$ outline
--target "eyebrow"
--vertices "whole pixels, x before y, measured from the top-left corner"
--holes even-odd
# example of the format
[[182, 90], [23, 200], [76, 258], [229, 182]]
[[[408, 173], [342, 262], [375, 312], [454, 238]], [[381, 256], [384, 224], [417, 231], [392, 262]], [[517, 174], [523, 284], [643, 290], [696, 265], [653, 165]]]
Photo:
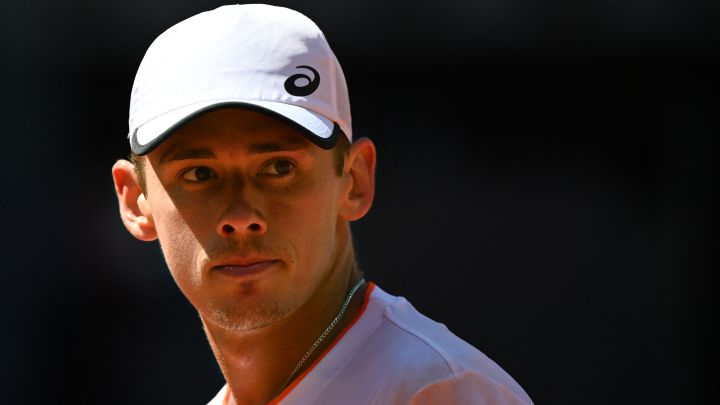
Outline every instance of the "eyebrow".
[[283, 151], [295, 151], [301, 149], [305, 146], [305, 142], [299, 140], [297, 141], [293, 140], [291, 141], [285, 141], [281, 143], [270, 143], [254, 144], [249, 146], [247, 150], [248, 154], [256, 154], [269, 153]]
[[[172, 148], [162, 155], [160, 159], [160, 165], [172, 161], [196, 159], [211, 159], [215, 158], [215, 154], [210, 149], [204, 148], [191, 148], [187, 149], [177, 148]], [[249, 145], [246, 153], [253, 155], [258, 154], [288, 151], [296, 151], [302, 149], [305, 145], [305, 141], [285, 141], [281, 143], [262, 143]]]
[[184, 149], [172, 148], [162, 155], [160, 159], [160, 165], [168, 162], [180, 160], [197, 159], [210, 159], [216, 157], [210, 149], [204, 148]]

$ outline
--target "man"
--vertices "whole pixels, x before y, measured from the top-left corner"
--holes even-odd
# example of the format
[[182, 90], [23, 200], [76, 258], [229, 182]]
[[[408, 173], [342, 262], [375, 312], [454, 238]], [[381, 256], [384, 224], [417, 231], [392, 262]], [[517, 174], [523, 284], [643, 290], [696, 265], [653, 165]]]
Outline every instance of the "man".
[[260, 5], [235, 5], [200, 14], [171, 27], [150, 46], [139, 68], [132, 91], [129, 123], [132, 160], [118, 160], [112, 171], [123, 223], [131, 234], [144, 242], [158, 239], [173, 279], [199, 313], [207, 336], [227, 383], [210, 404], [402, 404], [467, 403], [490, 404], [528, 404], [531, 400], [514, 380], [488, 358], [438, 324], [421, 315], [404, 299], [391, 296], [365, 280], [355, 261], [349, 223], [366, 215], [374, 196], [375, 147], [369, 139], [352, 140], [350, 108], [344, 74], [318, 26], [302, 15], [289, 9]]

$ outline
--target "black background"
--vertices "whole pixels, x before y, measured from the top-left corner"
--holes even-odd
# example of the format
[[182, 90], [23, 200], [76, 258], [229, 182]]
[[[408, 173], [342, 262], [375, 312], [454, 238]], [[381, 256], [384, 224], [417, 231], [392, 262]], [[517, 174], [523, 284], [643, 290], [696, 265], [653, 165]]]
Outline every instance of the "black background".
[[[369, 278], [391, 293], [406, 296], [416, 307], [486, 353], [510, 373], [538, 404], [679, 403], [717, 403], [718, 397], [717, 301], [718, 237], [718, 115], [720, 103], [720, 1], [534, 1], [528, 0], [356, 1], [278, 2], [307, 14], [324, 30], [348, 77], [356, 136], [372, 137], [379, 149], [376, 204], [368, 216], [353, 226], [360, 261]], [[194, 311], [172, 283], [157, 245], [136, 242], [120, 224], [109, 171], [113, 161], [127, 155], [127, 108], [134, 74], [146, 48], [155, 37], [179, 20], [223, 4], [216, 1], [84, 1], [4, 3], [0, 21], [3, 55], [1, 68], [3, 276], [0, 288], [3, 316], [0, 403], [205, 404], [223, 383]]]

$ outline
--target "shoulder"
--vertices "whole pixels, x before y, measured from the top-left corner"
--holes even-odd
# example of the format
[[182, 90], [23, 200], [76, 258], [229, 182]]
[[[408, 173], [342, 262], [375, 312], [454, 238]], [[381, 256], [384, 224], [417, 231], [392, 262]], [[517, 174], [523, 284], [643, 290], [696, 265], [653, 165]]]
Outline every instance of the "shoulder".
[[[532, 403], [518, 383], [499, 366], [479, 350], [455, 335], [444, 325], [434, 321], [420, 313], [404, 298], [392, 296], [377, 288], [372, 297], [385, 303], [381, 319], [365, 347], [368, 352], [363, 356], [375, 356], [384, 376], [385, 386], [396, 395], [403, 392], [405, 398], [418, 404], [438, 403], [437, 398], [458, 398], [450, 403], [527, 404]], [[464, 398], [476, 398], [475, 403]]]
[[426, 405], [442, 403], [486, 405], [528, 405], [533, 403], [524, 392], [520, 393], [505, 384], [500, 384], [479, 373], [468, 370], [451, 376], [447, 378], [435, 381], [423, 387], [414, 394], [408, 402], [412, 405]]

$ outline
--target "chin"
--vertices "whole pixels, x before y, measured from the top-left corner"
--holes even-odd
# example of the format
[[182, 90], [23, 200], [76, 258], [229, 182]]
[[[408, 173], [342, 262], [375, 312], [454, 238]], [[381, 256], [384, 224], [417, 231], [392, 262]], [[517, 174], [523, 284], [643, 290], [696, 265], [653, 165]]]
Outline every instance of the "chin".
[[220, 305], [214, 305], [207, 314], [206, 319], [215, 325], [223, 329], [233, 331], [248, 331], [265, 328], [272, 325], [286, 317], [290, 311], [286, 308], [280, 306], [277, 302], [267, 299], [254, 298], [252, 299], [243, 300], [242, 304], [237, 303]]

